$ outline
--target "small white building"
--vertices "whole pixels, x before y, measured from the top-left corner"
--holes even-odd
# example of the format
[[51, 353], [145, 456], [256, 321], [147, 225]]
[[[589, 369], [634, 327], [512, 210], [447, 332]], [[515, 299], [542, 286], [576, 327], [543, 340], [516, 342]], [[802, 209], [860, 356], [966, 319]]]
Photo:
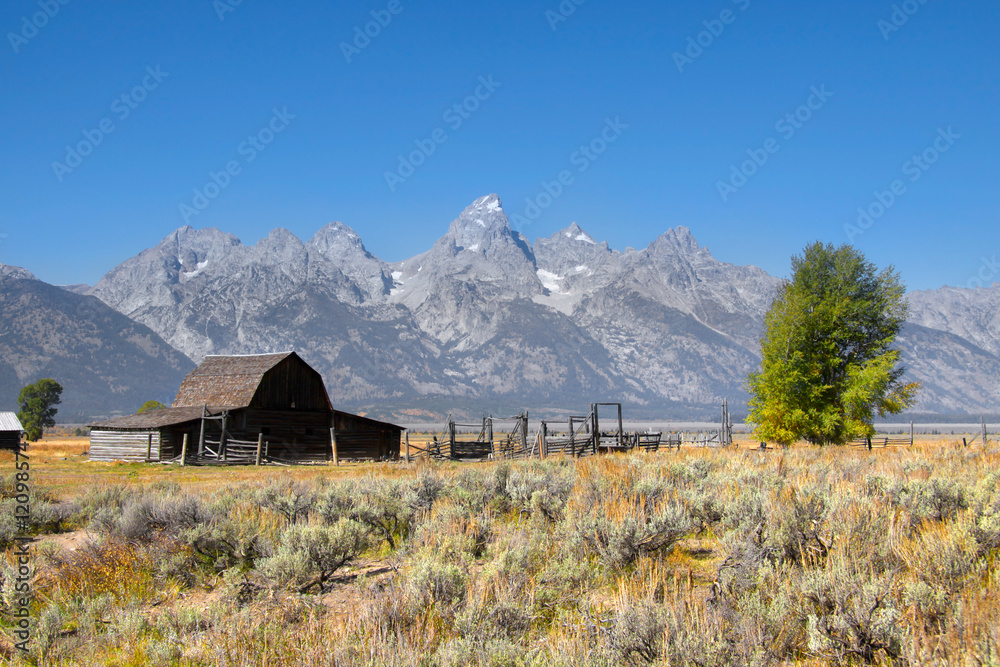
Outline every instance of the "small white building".
[[20, 450], [22, 436], [25, 432], [15, 413], [11, 412], [0, 412], [0, 450], [8, 449], [15, 450]]

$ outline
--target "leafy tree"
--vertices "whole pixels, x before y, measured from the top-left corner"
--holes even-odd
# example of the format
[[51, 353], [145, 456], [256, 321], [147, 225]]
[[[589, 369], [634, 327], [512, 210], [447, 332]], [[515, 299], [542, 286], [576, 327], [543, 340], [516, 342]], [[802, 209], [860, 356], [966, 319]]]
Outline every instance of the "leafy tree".
[[18, 417], [27, 434], [27, 439], [32, 442], [36, 441], [41, 438], [44, 429], [55, 425], [54, 417], [57, 412], [54, 406], [60, 403], [63, 387], [53, 379], [42, 379], [21, 389], [18, 399], [20, 409], [18, 413]]
[[874, 415], [896, 414], [913, 404], [919, 384], [902, 382], [905, 369], [899, 365], [900, 352], [891, 347], [906, 318], [905, 287], [892, 267], [880, 271], [851, 245], [837, 247], [817, 242], [807, 247], [802, 256], [792, 257], [793, 278], [782, 286], [765, 319], [761, 369], [748, 377], [750, 420], [756, 424], [756, 437], [786, 445], [801, 438], [820, 444], [843, 444], [857, 437], [872, 436]]
[[160, 402], [155, 400], [149, 400], [144, 403], [138, 410], [138, 414], [142, 414], [150, 411], [162, 409], [166, 408], [166, 406]]

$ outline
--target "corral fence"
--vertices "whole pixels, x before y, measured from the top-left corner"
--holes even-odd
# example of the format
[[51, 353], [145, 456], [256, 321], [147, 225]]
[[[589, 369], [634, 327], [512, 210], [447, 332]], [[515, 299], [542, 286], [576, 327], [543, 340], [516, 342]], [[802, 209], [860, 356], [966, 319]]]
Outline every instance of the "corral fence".
[[593, 403], [589, 414], [570, 416], [564, 420], [542, 420], [533, 432], [530, 428], [528, 411], [512, 417], [485, 416], [479, 423], [460, 423], [449, 417], [446, 433], [433, 435], [424, 448], [410, 442], [407, 432], [404, 458], [425, 457], [433, 460], [470, 461], [540, 459], [556, 455], [578, 458], [616, 451], [657, 451], [661, 448], [680, 448], [682, 440], [681, 434], [668, 434], [666, 438], [662, 432], [628, 432], [623, 429], [622, 408], [621, 403]]
[[[909, 435], [887, 435], [877, 434], [868, 438], [856, 439], [848, 444], [858, 447], [864, 447], [868, 449], [907, 446], [913, 447], [915, 439], [914, 433], [915, 429], [914, 423], [912, 421], [909, 426]], [[981, 418], [980, 427], [981, 431], [970, 439], [966, 436], [962, 436], [963, 446], [968, 447], [973, 446], [978, 441], [985, 445], [989, 443], [989, 433], [985, 418]]]

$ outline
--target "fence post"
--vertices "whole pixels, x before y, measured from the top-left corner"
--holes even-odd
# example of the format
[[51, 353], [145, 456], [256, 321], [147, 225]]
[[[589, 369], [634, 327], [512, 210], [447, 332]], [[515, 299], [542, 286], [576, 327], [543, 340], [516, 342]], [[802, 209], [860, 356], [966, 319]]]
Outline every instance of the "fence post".
[[912, 447], [914, 444], [914, 423], [911, 419], [910, 426], [910, 446]]
[[405, 435], [405, 459], [406, 463], [411, 463], [410, 450], [409, 434], [407, 430], [404, 435]]
[[541, 444], [540, 455], [541, 459], [545, 459], [548, 455], [547, 442], [547, 425], [545, 421], [541, 421], [541, 428], [540, 432], [541, 436]]
[[257, 447], [256, 452], [255, 463], [256, 467], [261, 465], [261, 459], [262, 455], [263, 443], [264, 438], [263, 433], [260, 433], [258, 437]]
[[339, 466], [339, 455], [335, 428], [331, 426], [330, 430], [332, 450], [332, 453], [334, 465]]
[[146, 463], [152, 462], [151, 461], [152, 437], [152, 433], [148, 433], [147, 451]]
[[982, 419], [982, 436], [984, 449], [988, 443], [988, 438], [987, 427], [985, 421], [985, 416]]
[[529, 429], [528, 424], [528, 412], [525, 410], [521, 424], [522, 436], [522, 442], [525, 457], [530, 457], [530, 451], [528, 447], [528, 433]]
[[227, 461], [226, 442], [226, 438], [227, 434], [226, 430], [228, 411], [224, 411], [223, 414], [221, 424], [222, 431], [221, 431], [218, 457], [223, 461]]
[[596, 454], [600, 444], [599, 419], [596, 404], [591, 404], [592, 414], [592, 453]]
[[618, 443], [619, 447], [624, 447], [628, 444], [625, 441], [625, 433], [623, 427], [623, 423], [622, 406], [620, 403], [618, 406], [618, 423], [619, 441]]
[[188, 433], [184, 433], [182, 440], [182, 450], [181, 454], [180, 465], [183, 466], [186, 464], [186, 458], [188, 443]]
[[205, 432], [205, 422], [207, 415], [207, 406], [203, 406], [203, 414], [201, 424], [197, 453], [198, 457], [202, 457], [204, 452]]

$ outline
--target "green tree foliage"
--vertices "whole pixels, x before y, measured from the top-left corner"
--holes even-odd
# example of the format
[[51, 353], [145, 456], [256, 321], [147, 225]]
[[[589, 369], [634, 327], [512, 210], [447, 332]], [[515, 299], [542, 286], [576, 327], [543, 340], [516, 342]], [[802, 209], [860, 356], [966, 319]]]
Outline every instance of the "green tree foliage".
[[817, 242], [807, 247], [802, 256], [792, 257], [793, 278], [779, 289], [778, 295], [765, 319], [761, 370], [748, 376], [750, 420], [757, 425], [755, 433], [760, 439], [786, 444], [802, 438], [817, 444], [840, 444], [875, 433], [872, 424], [875, 415], [896, 414], [913, 404], [919, 384], [902, 382], [905, 369], [899, 365], [900, 352], [891, 347], [906, 318], [905, 287], [892, 267], [880, 271], [849, 244], [838, 247]]
[[55, 425], [54, 417], [58, 410], [54, 406], [60, 403], [63, 387], [53, 379], [42, 379], [21, 389], [18, 399], [20, 409], [18, 413], [18, 418], [27, 433], [27, 439], [32, 442], [36, 441], [41, 438], [44, 429]]
[[138, 414], [142, 414], [150, 411], [162, 409], [166, 408], [166, 406], [160, 402], [155, 400], [149, 400], [144, 403], [138, 410]]

